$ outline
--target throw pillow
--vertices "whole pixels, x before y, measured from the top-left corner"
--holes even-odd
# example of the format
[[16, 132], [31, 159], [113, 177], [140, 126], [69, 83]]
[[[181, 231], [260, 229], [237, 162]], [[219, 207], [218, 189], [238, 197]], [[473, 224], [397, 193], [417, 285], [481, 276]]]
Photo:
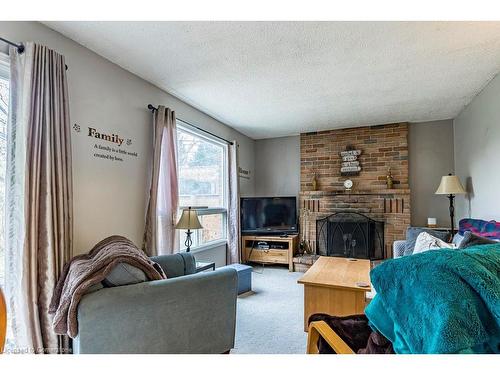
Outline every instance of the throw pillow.
[[465, 232], [470, 231], [480, 236], [485, 237], [496, 240], [500, 240], [500, 222], [494, 221], [495, 220], [488, 221], [477, 219], [466, 218], [459, 221], [459, 233], [463, 235]]
[[460, 244], [462, 241], [464, 237], [461, 234], [457, 232], [454, 236], [452, 240], [452, 244], [454, 244], [456, 248], [459, 248]]
[[140, 269], [126, 263], [119, 263], [101, 283], [106, 287], [112, 287], [133, 284], [143, 282], [147, 280], [145, 273]]
[[464, 249], [473, 246], [478, 245], [493, 244], [498, 243], [498, 242], [488, 238], [480, 236], [470, 231], [466, 231], [468, 232], [464, 232], [463, 239], [460, 243], [459, 248], [460, 249]]
[[420, 227], [408, 227], [406, 234], [406, 245], [404, 255], [406, 256], [412, 254], [414, 249], [416, 240], [419, 234], [423, 232], [426, 232], [439, 239], [446, 242], [450, 236], [448, 232], [432, 230], [432, 229]]
[[431, 250], [439, 249], [444, 248], [454, 248], [455, 245], [449, 244], [438, 238], [431, 235], [431, 234], [425, 232], [421, 232], [418, 236], [416, 240], [414, 249], [413, 254], [416, 254]]

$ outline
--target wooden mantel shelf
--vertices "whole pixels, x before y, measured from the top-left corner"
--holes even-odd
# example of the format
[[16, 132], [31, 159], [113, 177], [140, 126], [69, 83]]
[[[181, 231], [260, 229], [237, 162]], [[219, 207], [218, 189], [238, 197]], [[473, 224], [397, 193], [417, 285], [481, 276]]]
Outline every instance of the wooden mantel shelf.
[[358, 190], [354, 189], [350, 191], [344, 190], [332, 190], [310, 191], [301, 191], [299, 195], [312, 196], [323, 196], [346, 195], [406, 195], [410, 194], [411, 189], [384, 189], [362, 190]]

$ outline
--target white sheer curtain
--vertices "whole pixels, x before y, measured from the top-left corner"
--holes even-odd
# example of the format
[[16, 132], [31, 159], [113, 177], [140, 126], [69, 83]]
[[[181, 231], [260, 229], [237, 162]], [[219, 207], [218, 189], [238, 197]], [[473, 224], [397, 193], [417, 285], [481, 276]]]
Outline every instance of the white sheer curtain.
[[229, 168], [229, 196], [228, 219], [228, 241], [227, 258], [226, 260], [227, 264], [237, 263], [241, 262], [240, 241], [240, 216], [239, 205], [240, 201], [239, 188], [239, 174], [238, 151], [238, 145], [236, 141], [233, 141], [233, 144], [229, 146], [228, 164]]
[[33, 70], [33, 49], [26, 49], [24, 54], [19, 54], [11, 49], [10, 58], [10, 94], [9, 117], [7, 135], [6, 189], [5, 193], [6, 199], [5, 249], [6, 253], [6, 291], [9, 325], [13, 332], [9, 332], [14, 338], [16, 348], [21, 346], [25, 347], [29, 340], [28, 326], [23, 324], [27, 317], [28, 312], [24, 305], [23, 298], [18, 294], [22, 291], [23, 279], [23, 268], [30, 264], [22, 257], [25, 237], [24, 207], [25, 203], [24, 199], [26, 178], [25, 168], [26, 164], [26, 137], [27, 129], [25, 125], [29, 120], [29, 95], [31, 83], [25, 77], [25, 72]]

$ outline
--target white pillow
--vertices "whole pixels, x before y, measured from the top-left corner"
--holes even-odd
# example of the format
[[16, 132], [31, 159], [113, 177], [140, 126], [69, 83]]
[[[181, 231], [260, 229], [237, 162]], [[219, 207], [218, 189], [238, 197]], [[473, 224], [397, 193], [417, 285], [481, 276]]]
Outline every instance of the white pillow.
[[421, 253], [429, 250], [433, 250], [443, 248], [454, 248], [454, 244], [449, 244], [445, 242], [438, 238], [437, 238], [426, 232], [422, 232], [417, 237], [413, 254]]

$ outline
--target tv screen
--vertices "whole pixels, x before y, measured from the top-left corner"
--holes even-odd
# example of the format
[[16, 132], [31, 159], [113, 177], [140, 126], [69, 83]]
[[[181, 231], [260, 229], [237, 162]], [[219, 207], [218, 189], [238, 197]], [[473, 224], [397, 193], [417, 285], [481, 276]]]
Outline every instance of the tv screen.
[[240, 210], [241, 212], [241, 224], [242, 232], [265, 233], [290, 233], [297, 232], [296, 197], [275, 197], [271, 198], [242, 198]]

